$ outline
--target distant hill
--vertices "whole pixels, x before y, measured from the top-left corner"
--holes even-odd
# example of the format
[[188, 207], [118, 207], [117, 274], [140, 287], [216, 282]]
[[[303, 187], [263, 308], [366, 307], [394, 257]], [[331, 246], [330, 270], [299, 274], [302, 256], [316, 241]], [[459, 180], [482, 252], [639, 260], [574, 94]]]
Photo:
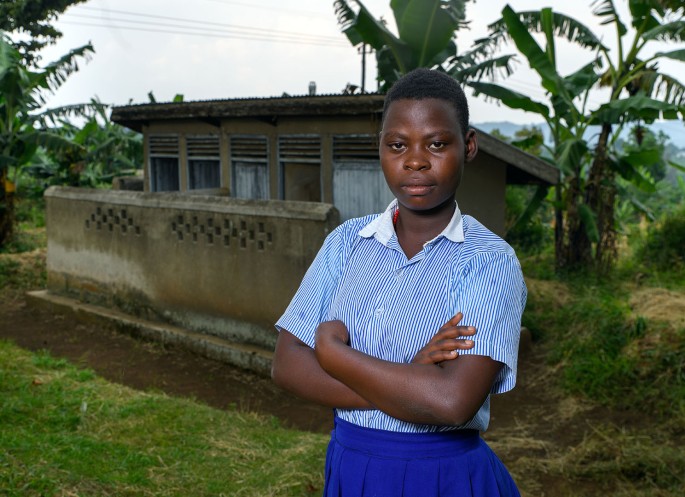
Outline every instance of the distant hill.
[[[668, 121], [657, 122], [648, 126], [652, 131], [656, 132], [663, 131], [669, 138], [670, 143], [675, 147], [681, 150], [685, 151], [685, 122], [674, 120]], [[504, 136], [513, 137], [517, 131], [527, 126], [528, 127], [536, 126], [541, 129], [545, 135], [545, 139], [549, 142], [548, 129], [546, 123], [518, 124], [505, 121], [499, 122], [485, 122], [472, 124], [477, 128], [488, 133], [497, 128]], [[588, 137], [590, 138], [599, 132], [598, 127], [591, 127], [588, 131]]]

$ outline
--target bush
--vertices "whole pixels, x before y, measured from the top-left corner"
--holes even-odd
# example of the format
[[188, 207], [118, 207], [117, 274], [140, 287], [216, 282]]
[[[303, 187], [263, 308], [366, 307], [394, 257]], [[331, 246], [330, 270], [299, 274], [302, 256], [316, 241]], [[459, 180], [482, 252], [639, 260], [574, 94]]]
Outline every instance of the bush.
[[553, 239], [553, 233], [550, 223], [551, 215], [548, 204], [544, 203], [528, 219], [521, 219], [535, 194], [535, 189], [527, 185], [519, 186], [507, 186], [506, 193], [506, 232], [505, 239], [510, 244], [520, 253], [530, 255], [543, 253], [547, 249], [551, 248]]
[[660, 222], [650, 227], [643, 243], [636, 252], [639, 261], [647, 265], [663, 270], [677, 270], [685, 268], [685, 206], [665, 216]]
[[[635, 410], [670, 420], [673, 424], [685, 429], [685, 328], [682, 321], [665, 316], [661, 320], [658, 313], [643, 315], [644, 310], [654, 307], [654, 303], [640, 307], [630, 298], [634, 289], [632, 279], [616, 280], [594, 280], [576, 275], [563, 282], [528, 279], [529, 288], [528, 303], [524, 316], [524, 325], [546, 345], [548, 362], [557, 368], [559, 385], [567, 393], [588, 398], [611, 408], [630, 411]], [[665, 292], [675, 305], [680, 301], [681, 291]], [[665, 296], [661, 296], [659, 301], [664, 309], [668, 309]]]

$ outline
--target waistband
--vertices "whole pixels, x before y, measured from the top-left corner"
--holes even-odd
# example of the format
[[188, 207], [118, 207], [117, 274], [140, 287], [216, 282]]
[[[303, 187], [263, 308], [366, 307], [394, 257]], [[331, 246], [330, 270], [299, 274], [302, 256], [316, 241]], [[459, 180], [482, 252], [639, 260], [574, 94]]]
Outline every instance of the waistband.
[[419, 433], [396, 432], [363, 427], [354, 424], [341, 419], [335, 416], [335, 427], [332, 433], [332, 439], [339, 444], [346, 448], [378, 456], [389, 458], [425, 458], [454, 456], [477, 448], [481, 443], [480, 433], [476, 430], [455, 430], [439, 432]]

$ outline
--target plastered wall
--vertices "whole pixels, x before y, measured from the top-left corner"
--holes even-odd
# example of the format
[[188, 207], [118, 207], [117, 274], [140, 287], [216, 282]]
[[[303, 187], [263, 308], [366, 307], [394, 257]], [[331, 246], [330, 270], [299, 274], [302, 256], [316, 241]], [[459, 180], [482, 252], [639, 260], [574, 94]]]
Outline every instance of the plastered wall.
[[113, 307], [138, 317], [167, 322], [225, 338], [272, 348], [276, 335], [272, 325], [285, 308], [326, 235], [338, 224], [338, 211], [329, 204], [296, 202], [242, 200], [228, 197], [99, 190], [53, 187], [46, 192], [48, 244], [48, 291], [92, 303]]

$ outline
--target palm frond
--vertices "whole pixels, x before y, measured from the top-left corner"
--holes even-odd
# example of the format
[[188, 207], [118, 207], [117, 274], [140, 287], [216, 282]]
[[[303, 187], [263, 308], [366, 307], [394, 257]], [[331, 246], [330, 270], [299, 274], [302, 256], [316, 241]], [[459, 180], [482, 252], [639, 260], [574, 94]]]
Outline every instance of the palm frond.
[[75, 104], [47, 109], [37, 114], [33, 115], [34, 120], [38, 122], [44, 127], [51, 125], [55, 125], [70, 117], [83, 117], [90, 118], [103, 109], [109, 108], [110, 105], [92, 101], [88, 103]]
[[[571, 17], [557, 12], [552, 12], [552, 20], [555, 35], [565, 39], [570, 42], [575, 43], [582, 47], [593, 51], [598, 49], [607, 50], [606, 46], [597, 37], [588, 27]], [[531, 33], [542, 33], [544, 28], [542, 22], [541, 10], [535, 11], [522, 11], [516, 13], [519, 19]], [[490, 33], [490, 37], [495, 45], [499, 46], [510, 39], [506, 24], [502, 18], [488, 26]]]
[[685, 41], [685, 20], [680, 20], [672, 22], [659, 25], [647, 31], [643, 34], [643, 38], [650, 41], [652, 40], [656, 41], [680, 43]]
[[363, 39], [356, 29], [357, 18], [357, 14], [351, 7], [347, 1], [343, 0], [335, 0], [334, 5], [334, 10], [337, 18], [338, 24], [343, 33], [347, 36], [350, 42], [354, 47], [365, 41]]
[[519, 109], [528, 112], [536, 113], [545, 119], [549, 118], [550, 113], [547, 105], [533, 100], [527, 96], [500, 85], [475, 81], [466, 81], [465, 84], [473, 89], [475, 96], [484, 95], [486, 99], [491, 99], [496, 100], [513, 109]]
[[82, 147], [71, 140], [51, 131], [36, 131], [26, 134], [22, 137], [22, 141], [28, 144], [44, 147], [51, 150], [66, 150], [75, 148], [80, 149]]
[[57, 60], [47, 65], [40, 75], [44, 78], [47, 87], [53, 92], [61, 86], [71, 74], [79, 70], [79, 59], [82, 58], [89, 62], [91, 55], [95, 52], [93, 47], [90, 43], [72, 50]]
[[600, 79], [602, 75], [596, 70], [601, 69], [601, 61], [596, 59], [582, 67], [573, 73], [563, 78], [566, 87], [573, 98], [575, 98], [583, 94], [592, 88]]
[[510, 76], [513, 72], [513, 65], [516, 57], [512, 54], [488, 59], [477, 62], [475, 58], [470, 57], [470, 52], [454, 58], [453, 63], [447, 70], [449, 74], [460, 82], [464, 82], [468, 80], [480, 80], [485, 76], [491, 80], [495, 80], [501, 76]]
[[618, 14], [615, 8], [613, 0], [595, 0], [592, 4], [594, 8], [593, 13], [596, 16], [602, 19], [600, 23], [602, 25], [616, 24], [620, 37], [623, 37], [627, 32], [626, 26], [622, 23]]
[[685, 84], [666, 74], [658, 73], [655, 80], [653, 90], [653, 96], [668, 103], [675, 104], [681, 106], [685, 105]]

